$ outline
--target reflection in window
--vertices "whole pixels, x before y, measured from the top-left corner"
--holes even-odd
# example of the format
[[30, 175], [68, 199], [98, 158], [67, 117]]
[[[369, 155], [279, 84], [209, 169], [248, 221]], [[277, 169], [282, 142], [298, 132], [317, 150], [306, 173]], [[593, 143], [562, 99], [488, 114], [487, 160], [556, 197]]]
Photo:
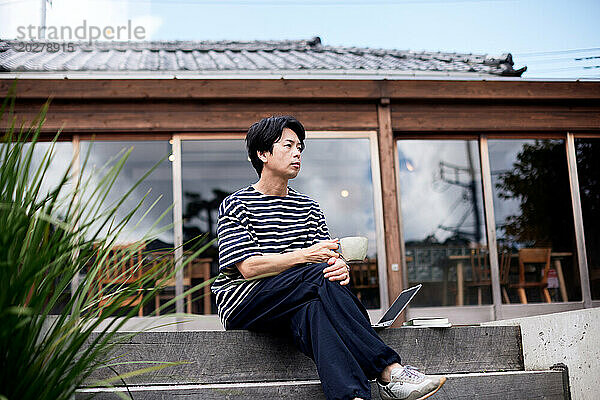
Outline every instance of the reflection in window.
[[[52, 159], [49, 166], [45, 170], [45, 175], [39, 191], [39, 196], [44, 196], [54, 189], [59, 185], [73, 158], [73, 150], [71, 142], [56, 142], [53, 144], [50, 142], [37, 142], [32, 156], [31, 165], [29, 171], [30, 182], [42, 164], [47, 162], [48, 151], [52, 151]], [[63, 185], [63, 196], [67, 191], [72, 189], [72, 181]], [[27, 142], [22, 149], [24, 153], [28, 152], [31, 145]]]
[[[37, 199], [41, 199], [51, 192], [56, 189], [61, 182], [73, 158], [73, 150], [71, 142], [55, 142], [52, 150], [53, 144], [49, 142], [37, 142], [34, 149], [29, 170], [29, 183], [28, 187], [30, 187], [35, 175], [40, 167], [44, 174], [39, 190]], [[63, 185], [59, 197], [58, 205], [55, 209], [55, 213], [54, 217], [60, 220], [64, 220], [68, 204], [65, 200], [74, 188], [74, 181], [69, 181]], [[62, 312], [70, 297], [70, 288], [60, 294], [58, 301], [50, 312], [50, 314], [56, 314]], [[31, 144], [27, 143], [23, 147], [23, 151], [22, 160], [24, 161], [26, 154], [30, 149]], [[48, 167], [42, 166], [49, 160], [45, 157], [50, 155], [47, 151], [52, 151], [51, 161]], [[0, 151], [5, 151], [4, 144], [3, 144]], [[40, 177], [35, 177], [36, 181]]]
[[576, 139], [575, 143], [582, 212], [587, 258], [590, 280], [592, 299], [596, 300], [600, 299], [600, 224], [598, 223], [600, 220], [600, 139]]
[[[210, 239], [216, 238], [218, 210], [220, 203], [230, 194], [256, 181], [256, 173], [248, 159], [244, 141], [240, 140], [185, 140], [181, 142], [182, 154], [183, 237], [185, 250], [190, 248], [193, 239], [207, 234]], [[218, 273], [218, 249], [216, 241], [213, 246], [203, 252], [200, 259], [193, 261], [193, 264], [210, 265], [209, 272], [211, 277]], [[211, 293], [205, 293], [205, 296], [210, 296], [210, 302], [196, 301], [192, 306], [192, 313], [216, 313], [215, 296]], [[203, 276], [192, 276], [192, 284], [198, 284], [207, 279]]]
[[374, 207], [374, 199], [369, 138], [359, 139], [309, 139], [306, 143], [306, 148], [302, 156], [302, 169], [299, 175], [290, 182], [290, 186], [316, 200], [320, 205], [326, 217], [328, 227], [332, 238], [350, 236], [365, 236], [370, 240], [365, 262], [352, 266], [353, 272], [351, 286], [352, 290], [367, 308], [380, 308], [379, 283], [377, 268], [377, 242]]
[[[509, 259], [506, 264], [508, 282], [503, 282], [511, 302], [522, 302], [572, 301], [581, 299], [576, 260], [572, 207], [564, 140], [488, 140], [489, 149], [497, 239], [499, 253], [506, 253]], [[550, 249], [551, 257], [549, 268], [541, 252], [536, 255], [536, 249]]]
[[402, 140], [397, 142], [399, 171], [398, 172], [402, 219], [409, 285], [422, 283], [423, 287], [411, 304], [417, 306], [436, 306], [491, 303], [491, 291], [481, 189], [481, 177], [477, 141], [449, 140]]
[[[146, 245], [146, 250], [164, 249], [173, 246], [173, 229], [161, 229], [173, 223], [172, 212], [167, 212], [157, 227], [153, 230], [152, 226], [167, 209], [172, 206], [173, 201], [172, 190], [172, 170], [170, 161], [165, 159], [128, 197], [117, 213], [117, 220], [124, 218], [131, 210], [135, 208], [145, 195], [149, 193], [142, 205], [127, 225], [119, 239], [122, 244], [130, 243], [140, 240], [150, 232], [159, 229], [163, 230], [156, 239]], [[112, 188], [104, 204], [104, 208], [114, 206], [135, 184], [148, 171], [160, 160], [171, 152], [171, 145], [166, 141], [136, 141], [132, 142], [116, 141], [97, 141], [93, 143], [83, 140], [80, 145], [81, 162], [82, 167], [90, 145], [91, 150], [88, 162], [83, 173], [84, 181], [93, 173], [93, 182], [97, 182], [103, 175], [97, 173], [107, 162], [110, 169], [128, 149], [133, 149]], [[158, 202], [142, 220], [143, 216], [158, 198]]]
[[[289, 182], [290, 187], [315, 199], [322, 206], [332, 237], [363, 235], [369, 237], [368, 262], [356, 267], [357, 273], [353, 289], [368, 308], [379, 308], [379, 302], [373, 193], [368, 139], [309, 139], [302, 155], [302, 169], [297, 178]], [[259, 181], [257, 175], [248, 159], [244, 140], [222, 140], [182, 141], [183, 204], [184, 220], [184, 241], [203, 233], [209, 233], [215, 237], [218, 207], [223, 199], [230, 193]], [[213, 258], [212, 274], [217, 274], [216, 247], [202, 256]]]
[[[216, 237], [216, 226], [219, 206], [225, 197], [236, 191], [257, 181], [256, 173], [248, 159], [244, 141], [240, 140], [182, 140], [182, 182], [183, 204], [183, 227], [184, 243], [189, 242], [200, 235], [208, 234], [211, 239]], [[212, 273], [216, 274], [218, 270], [217, 261], [217, 248], [216, 244], [204, 253], [202, 257], [209, 257], [213, 259]]]

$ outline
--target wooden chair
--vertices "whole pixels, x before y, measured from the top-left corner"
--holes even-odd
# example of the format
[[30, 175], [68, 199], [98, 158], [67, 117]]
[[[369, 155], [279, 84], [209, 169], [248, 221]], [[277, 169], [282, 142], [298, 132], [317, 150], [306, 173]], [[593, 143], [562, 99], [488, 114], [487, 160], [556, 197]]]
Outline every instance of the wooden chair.
[[367, 300], [363, 298], [363, 290], [367, 296], [366, 292], [375, 288], [378, 288], [379, 283], [378, 282], [377, 259], [366, 259], [362, 261], [353, 261], [349, 262], [350, 272], [350, 285], [353, 292], [360, 301]]
[[[175, 292], [176, 280], [175, 276], [173, 276], [167, 280], [164, 276], [163, 279], [159, 278], [160, 284], [164, 286], [155, 296], [155, 309], [156, 315], [160, 315], [160, 301], [166, 299], [171, 299], [175, 297]], [[151, 269], [162, 263], [168, 262], [174, 265], [174, 255], [172, 251], [154, 251], [148, 255], [149, 260], [146, 267]], [[188, 264], [188, 266], [184, 270], [183, 283], [184, 291], [190, 288], [192, 284], [191, 279], [191, 272]], [[186, 305], [186, 312], [191, 315], [192, 312], [192, 301], [191, 294], [185, 295]]]
[[361, 262], [350, 262], [350, 270], [352, 287], [356, 289], [365, 289], [378, 287], [378, 278], [377, 259], [366, 259]]
[[[522, 304], [527, 304], [526, 288], [536, 287], [540, 289], [543, 297], [546, 302], [550, 304], [551, 300], [547, 287], [547, 282], [550, 266], [551, 252], [551, 248], [528, 248], [528, 249], [519, 249], [519, 282], [511, 285], [512, 288], [517, 288], [520, 300]], [[541, 280], [533, 281], [525, 281], [525, 264], [541, 264], [543, 267]]]
[[[208, 281], [211, 277], [211, 268], [212, 258], [196, 258], [190, 263], [191, 277], [193, 279], [198, 279], [204, 281]], [[204, 314], [207, 315], [211, 314], [211, 294], [210, 285], [206, 284], [203, 288], [203, 302]]]
[[[143, 257], [142, 253], [144, 246], [137, 243], [131, 244], [115, 245], [109, 251], [104, 264], [99, 267], [98, 274], [98, 290], [101, 294], [105, 291], [109, 294], [112, 286], [125, 285], [129, 285], [140, 281], [139, 294], [129, 297], [122, 302], [122, 306], [132, 307], [141, 304], [143, 297], [141, 283], [141, 279], [143, 271], [142, 267]], [[99, 307], [103, 308], [112, 302], [110, 298], [100, 299]], [[134, 251], [130, 256], [128, 260], [122, 261], [121, 256], [128, 253]], [[143, 307], [139, 307], [138, 316], [143, 316]], [[135, 246], [135, 250], [131, 249]]]
[[[473, 274], [473, 280], [465, 283], [467, 287], [476, 287], [478, 292], [478, 305], [482, 305], [482, 287], [491, 287], [491, 271], [488, 260], [489, 253], [483, 248], [476, 248], [471, 251], [470, 257]], [[503, 298], [506, 303], [510, 303], [506, 288], [509, 284], [509, 277], [511, 254], [509, 250], [502, 250], [499, 265], [499, 277]]]

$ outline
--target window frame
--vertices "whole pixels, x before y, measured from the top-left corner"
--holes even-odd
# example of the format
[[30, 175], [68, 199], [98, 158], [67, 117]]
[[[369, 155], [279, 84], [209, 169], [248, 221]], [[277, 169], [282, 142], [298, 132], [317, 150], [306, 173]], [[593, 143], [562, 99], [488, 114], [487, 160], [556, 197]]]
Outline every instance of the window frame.
[[[543, 133], [535, 132], [509, 133], [497, 132], [481, 134], [465, 133], [444, 134], [439, 132], [427, 134], [395, 134], [395, 170], [398, 207], [399, 213], [400, 249], [402, 260], [402, 274], [406, 283], [408, 276], [406, 262], [406, 251], [404, 243], [404, 230], [401, 203], [401, 190], [397, 152], [398, 142], [405, 140], [477, 140], [479, 146], [484, 212], [492, 282], [492, 304], [479, 306], [408, 307], [407, 318], [435, 316], [441, 313], [449, 315], [454, 323], [474, 323], [552, 313], [600, 306], [600, 301], [592, 302], [584, 236], [583, 235], [583, 224], [575, 148], [575, 138], [600, 138], [599, 135], [587, 133], [575, 134], [571, 132], [553, 132]], [[503, 304], [500, 290], [498, 256], [493, 203], [492, 183], [488, 144], [489, 139], [495, 140], [508, 139], [559, 139], [564, 141], [565, 145], [575, 231], [576, 247], [579, 271], [581, 282], [582, 300], [570, 302], [519, 304]]]

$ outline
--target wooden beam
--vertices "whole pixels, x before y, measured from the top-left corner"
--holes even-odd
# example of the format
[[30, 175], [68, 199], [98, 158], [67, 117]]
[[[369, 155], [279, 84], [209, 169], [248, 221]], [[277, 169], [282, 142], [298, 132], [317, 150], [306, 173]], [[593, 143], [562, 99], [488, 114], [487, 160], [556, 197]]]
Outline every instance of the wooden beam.
[[[373, 98], [379, 97], [379, 86], [374, 81], [320, 80], [255, 79], [92, 79], [19, 79], [17, 83], [17, 94], [19, 98], [46, 98], [50, 96], [56, 99], [95, 99], [99, 98], [112, 99], [231, 99], [328, 99]], [[6, 93], [13, 80], [0, 79], [0, 94]]]
[[[181, 99], [361, 99], [369, 99], [377, 101], [382, 97], [398, 100], [414, 99], [443, 100], [490, 100], [495, 101], [518, 100], [543, 101], [552, 100], [568, 101], [577, 100], [600, 100], [600, 82], [552, 82], [498, 79], [489, 81], [471, 80], [378, 80], [332, 79], [328, 80], [312, 79], [30, 79], [18, 79], [17, 94], [19, 98], [45, 99], [51, 96], [57, 99], [156, 99], [160, 98]], [[6, 94], [14, 79], [0, 79], [0, 95]]]
[[[402, 275], [400, 247], [399, 213], [397, 199], [397, 189], [395, 168], [396, 146], [392, 129], [390, 107], [385, 101], [378, 105], [378, 137], [382, 192], [382, 196], [384, 220], [384, 232], [386, 255], [386, 263], [389, 304], [391, 304], [405, 286]], [[401, 323], [405, 316], [401, 316], [396, 323]]]
[[388, 81], [387, 94], [393, 100], [409, 99], [446, 100], [452, 99], [459, 100], [489, 100], [496, 101], [531, 100], [535, 101], [546, 100], [587, 100], [600, 99], [600, 82], [552, 82], [517, 80], [470, 81], [458, 80], [409, 80], [397, 81]]
[[394, 131], [407, 132], [415, 132], [424, 131], [435, 132], [472, 131], [476, 132], [495, 131], [542, 131], [572, 130], [600, 131], [600, 105], [593, 106], [557, 105], [530, 104], [522, 105], [474, 104], [452, 104], [408, 103], [396, 104], [392, 103], [392, 122]]
[[[125, 102], [121, 101], [112, 103], [100, 102], [67, 102], [55, 101], [51, 103], [43, 128], [45, 132], [53, 132], [62, 127], [65, 132], [165, 132], [228, 131], [245, 132], [251, 124], [264, 117], [272, 115], [290, 114], [301, 120], [308, 130], [373, 130], [377, 128], [376, 108], [374, 104], [356, 103], [321, 103], [307, 102], [303, 103], [277, 102], [232, 102], [220, 103], [163, 101], [139, 102]], [[24, 121], [26, 127], [36, 117], [42, 103], [28, 102], [19, 102], [15, 108], [15, 114], [19, 122]], [[9, 122], [6, 118], [0, 121], [0, 129], [5, 127]]]

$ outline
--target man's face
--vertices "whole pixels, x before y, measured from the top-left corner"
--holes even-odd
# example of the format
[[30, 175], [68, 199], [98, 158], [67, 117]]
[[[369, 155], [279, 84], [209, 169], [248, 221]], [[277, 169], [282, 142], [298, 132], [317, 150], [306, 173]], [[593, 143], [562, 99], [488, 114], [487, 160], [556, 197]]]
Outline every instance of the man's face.
[[298, 175], [301, 165], [301, 144], [295, 132], [288, 128], [284, 128], [281, 138], [273, 144], [273, 150], [272, 154], [268, 152], [258, 153], [259, 157], [263, 162], [263, 174], [266, 170], [270, 174], [283, 177], [287, 179], [293, 179]]

